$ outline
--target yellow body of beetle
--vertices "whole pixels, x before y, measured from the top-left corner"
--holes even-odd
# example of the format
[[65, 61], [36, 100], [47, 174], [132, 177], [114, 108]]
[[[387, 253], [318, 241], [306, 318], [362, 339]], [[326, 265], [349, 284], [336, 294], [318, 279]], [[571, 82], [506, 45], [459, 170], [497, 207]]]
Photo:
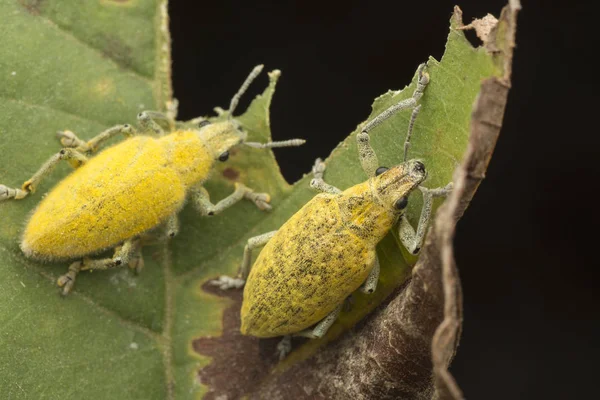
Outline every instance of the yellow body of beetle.
[[281, 336], [300, 332], [322, 320], [364, 283], [374, 265], [376, 254], [375, 249], [377, 244], [400, 218], [403, 211], [394, 205], [406, 196], [424, 180], [426, 176], [423, 164], [417, 161], [411, 161], [388, 170], [384, 173], [352, 187], [339, 194], [324, 193], [316, 196], [288, 220], [267, 243], [256, 260], [246, 281], [241, 314], [241, 330], [243, 334], [261, 337]]
[[189, 188], [207, 179], [217, 156], [201, 138], [201, 131], [177, 131], [164, 137], [136, 136], [103, 151], [59, 183], [42, 201], [29, 220], [22, 238], [21, 247], [26, 256], [44, 259], [69, 259], [78, 258], [113, 247], [127, 239], [148, 231], [179, 211], [183, 205]]
[[[21, 240], [21, 248], [27, 256], [42, 260], [80, 259], [69, 266], [69, 272], [57, 279], [65, 295], [71, 290], [77, 274], [82, 270], [106, 269], [127, 265], [139, 271], [143, 266], [141, 251], [143, 234], [161, 224], [167, 227], [167, 236], [173, 237], [178, 229], [177, 214], [189, 196], [203, 215], [215, 215], [243, 199], [251, 200], [261, 210], [269, 209], [269, 194], [256, 192], [236, 182], [236, 190], [216, 204], [212, 204], [203, 184], [209, 177], [216, 161], [227, 161], [231, 147], [242, 144], [257, 148], [299, 146], [305, 141], [298, 139], [265, 143], [246, 142], [247, 134], [232, 116], [240, 98], [251, 82], [262, 71], [262, 66], [256, 66], [231, 101], [229, 110], [220, 112], [228, 117], [225, 121], [211, 123], [204, 118], [198, 118], [186, 123], [175, 122], [176, 103], [170, 104], [168, 114], [146, 111], [137, 116], [144, 133], [153, 131], [155, 135], [135, 135], [135, 130], [130, 125], [117, 125], [84, 142], [71, 131], [59, 132], [59, 137], [65, 148], [53, 156], [19, 189], [0, 185], [0, 200], [21, 199], [30, 194], [61, 160], [69, 161], [77, 169], [59, 183], [41, 202], [29, 220]], [[86, 155], [95, 151], [101, 143], [119, 134], [129, 136], [126, 140], [103, 151], [89, 160]], [[113, 258], [94, 260], [87, 257], [110, 248], [116, 248]], [[272, 82], [280, 75], [277, 70], [269, 74]], [[168, 132], [163, 131], [163, 127], [168, 127]]]
[[[325, 164], [318, 158], [313, 168], [312, 187], [326, 193], [316, 196], [288, 220], [280, 229], [250, 238], [245, 247], [238, 277], [222, 276], [210, 283], [223, 289], [238, 288], [245, 286], [241, 311], [241, 330], [243, 334], [259, 337], [285, 336], [278, 346], [280, 359], [291, 350], [291, 336], [302, 336], [315, 339], [322, 337], [338, 317], [344, 302], [356, 289], [369, 294], [376, 290], [380, 269], [376, 246], [398, 221], [399, 240], [412, 255], [419, 253], [430, 217], [434, 198], [446, 196], [452, 189], [452, 183], [442, 188], [428, 189], [420, 186], [427, 176], [424, 164], [417, 160], [406, 161], [412, 130], [420, 108], [417, 103], [430, 79], [423, 63], [417, 71], [418, 81], [412, 97], [399, 101], [366, 123], [356, 136], [359, 162], [369, 179], [344, 191], [326, 183], [323, 179]], [[404, 162], [392, 168], [380, 167], [375, 151], [370, 144], [369, 132], [399, 111], [408, 108], [413, 108], [404, 145]], [[404, 214], [409, 194], [417, 188], [423, 193], [423, 204], [416, 232]], [[252, 249], [264, 247], [252, 266]]]

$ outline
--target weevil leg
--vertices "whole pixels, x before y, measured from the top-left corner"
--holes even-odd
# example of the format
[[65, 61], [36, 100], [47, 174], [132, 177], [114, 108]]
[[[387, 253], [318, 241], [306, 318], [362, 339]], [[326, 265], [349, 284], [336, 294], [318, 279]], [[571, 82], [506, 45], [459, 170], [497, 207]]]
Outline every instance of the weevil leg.
[[250, 273], [252, 257], [252, 250], [259, 247], [265, 246], [271, 238], [273, 238], [277, 232], [277, 229], [251, 238], [248, 240], [244, 250], [243, 259], [238, 272], [238, 276], [245, 281]]
[[338, 306], [314, 327], [302, 331], [292, 335], [287, 335], [277, 344], [277, 350], [280, 360], [284, 359], [291, 351], [292, 347], [291, 342], [292, 336], [297, 336], [306, 337], [310, 339], [317, 339], [323, 337], [338, 317], [344, 305], [344, 302]]
[[11, 188], [4, 185], [0, 184], [0, 201], [10, 199], [20, 200], [27, 196], [30, 192], [17, 188]]
[[172, 214], [167, 220], [165, 224], [165, 231], [166, 235], [168, 238], [172, 238], [176, 236], [179, 232], [179, 227], [180, 227], [178, 215], [176, 214]]
[[117, 125], [106, 130], [86, 142], [78, 138], [76, 134], [69, 130], [57, 132], [57, 137], [63, 146], [70, 148], [74, 148], [81, 153], [91, 152], [95, 151], [108, 140], [120, 134], [124, 135], [127, 138], [135, 135], [136, 131], [132, 126], [128, 124]]
[[281, 141], [269, 142], [265, 143], [253, 142], [244, 142], [244, 144], [250, 147], [255, 148], [261, 149], [268, 148], [294, 147], [300, 146], [307, 142], [303, 139], [294, 138], [296, 139], [292, 139]]
[[323, 337], [338, 317], [342, 309], [344, 304], [343, 303], [339, 305], [313, 328], [304, 330], [293, 335], [298, 336], [306, 337], [312, 339], [317, 339]]
[[380, 265], [379, 260], [376, 254], [371, 271], [363, 284], [360, 288], [360, 291], [366, 294], [370, 294], [374, 292], [377, 286], [379, 278], [380, 272]]
[[131, 270], [135, 272], [136, 275], [140, 274], [143, 269], [145, 265], [142, 253], [142, 240], [138, 240], [134, 242], [130, 257], [129, 258], [128, 266]]
[[67, 273], [59, 277], [57, 281], [58, 286], [63, 288], [62, 293], [63, 296], [68, 294], [72, 289], [75, 282], [76, 277], [80, 271], [83, 264], [83, 261], [76, 261], [69, 266]]
[[445, 197], [451, 192], [453, 185], [451, 181], [449, 184], [442, 188], [428, 189], [421, 186], [419, 188], [423, 194], [423, 204], [416, 232], [406, 217], [403, 214], [399, 223], [399, 236], [402, 243], [407, 250], [412, 254], [418, 254], [421, 249], [423, 240], [430, 220], [433, 202], [433, 199], [437, 197]]
[[326, 168], [326, 164], [319, 158], [317, 158], [313, 166], [312, 170], [313, 174], [313, 178], [310, 183], [311, 187], [322, 192], [333, 194], [338, 194], [342, 192], [341, 190], [331, 185], [326, 183], [323, 178], [324, 172]]
[[369, 178], [370, 177], [375, 176], [377, 168], [380, 166], [377, 155], [374, 150], [370, 144], [370, 137], [367, 132], [368, 131], [362, 130], [357, 136], [357, 144], [360, 163], [363, 170]]
[[164, 121], [171, 127], [171, 122], [167, 115], [158, 112], [150, 111], [142, 111], [137, 116], [138, 122], [142, 128], [146, 131], [152, 131], [159, 136], [164, 136], [165, 134], [163, 128], [155, 121], [159, 120]]
[[[115, 248], [113, 259], [107, 259], [110, 260], [114, 260], [118, 257], [121, 257], [124, 259], [123, 264], [127, 263], [128, 266], [136, 275], [140, 273], [144, 267], [144, 262], [142, 254], [143, 241], [141, 237], [133, 240], [129, 242], [125, 242], [123, 246], [119, 246]], [[131, 247], [122, 248], [127, 245]], [[122, 257], [124, 253], [125, 253], [125, 257]]]
[[13, 189], [0, 184], [0, 201], [10, 199], [12, 198], [16, 200], [23, 199], [29, 194], [34, 192], [36, 188], [43, 179], [50, 174], [55, 167], [62, 159], [70, 162], [74, 165], [78, 166], [83, 164], [87, 161], [87, 157], [75, 149], [69, 148], [64, 148], [54, 155], [40, 167], [40, 168], [30, 179], [23, 183], [22, 187]]
[[246, 281], [244, 279], [232, 277], [227, 275], [223, 275], [218, 278], [209, 281], [209, 285], [216, 286], [221, 290], [240, 289], [244, 286]]
[[63, 131], [57, 131], [56, 136], [60, 142], [63, 147], [73, 148], [77, 148], [84, 145], [86, 142], [82, 140], [73, 132], [69, 130]]
[[289, 335], [285, 335], [277, 345], [277, 351], [280, 362], [282, 360], [291, 352], [292, 348], [292, 337]]
[[215, 280], [210, 281], [210, 284], [214, 286], [218, 286], [221, 290], [238, 289], [244, 286], [251, 269], [252, 253], [253, 249], [266, 245], [271, 238], [278, 232], [275, 230], [264, 234], [249, 238], [245, 247], [242, 262], [240, 265], [238, 272], [235, 278], [224, 275]]
[[240, 183], [236, 183], [234, 192], [214, 205], [210, 200], [210, 197], [205, 188], [201, 187], [192, 189], [192, 198], [196, 206], [201, 214], [207, 216], [212, 216], [220, 213], [232, 206], [241, 200], [246, 199], [252, 201], [260, 210], [270, 210], [271, 206], [269, 205], [270, 197], [267, 193], [256, 193], [251, 189]]
[[[131, 264], [130, 263], [140, 250], [138, 239], [129, 239], [121, 246], [116, 248], [113, 258], [97, 259], [99, 260], [85, 259], [82, 261], [78, 261], [71, 264], [67, 273], [59, 277], [57, 281], [58, 286], [63, 287], [62, 294], [67, 295], [72, 290], [77, 276], [80, 271], [91, 270], [105, 270]], [[136, 269], [140, 264], [136, 264]]]
[[[362, 168], [369, 177], [375, 176], [375, 172], [380, 165], [375, 152], [370, 144], [369, 132], [396, 113], [402, 110], [416, 107], [419, 100], [422, 96], [425, 88], [429, 82], [429, 76], [425, 70], [426, 64], [421, 64], [417, 71], [418, 78], [417, 87], [410, 98], [400, 101], [382, 112], [364, 125], [357, 137], [359, 157]], [[418, 110], [411, 115], [411, 121], [409, 124], [409, 136], [418, 112]], [[406, 141], [405, 143], [405, 154], [407, 149]]]

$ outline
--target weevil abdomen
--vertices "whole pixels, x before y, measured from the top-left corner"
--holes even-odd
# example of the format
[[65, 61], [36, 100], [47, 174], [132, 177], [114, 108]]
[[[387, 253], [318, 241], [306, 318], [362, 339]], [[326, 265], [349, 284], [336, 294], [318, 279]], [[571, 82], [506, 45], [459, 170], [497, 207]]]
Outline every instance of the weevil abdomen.
[[193, 132], [176, 132], [159, 139], [147, 136], [137, 136], [107, 149], [94, 157], [59, 183], [41, 202], [29, 220], [22, 238], [21, 248], [27, 256], [43, 259], [72, 259], [99, 252], [153, 228], [182, 207], [188, 186], [208, 175], [213, 162], [200, 141]]
[[346, 228], [342, 222], [336, 195], [322, 194], [314, 198], [286, 222], [262, 250], [251, 271], [244, 292], [244, 299], [241, 314], [242, 323], [241, 330], [243, 334], [261, 337], [271, 337], [295, 333], [320, 321], [363, 283], [371, 270], [375, 256], [375, 247], [369, 242], [361, 239]]

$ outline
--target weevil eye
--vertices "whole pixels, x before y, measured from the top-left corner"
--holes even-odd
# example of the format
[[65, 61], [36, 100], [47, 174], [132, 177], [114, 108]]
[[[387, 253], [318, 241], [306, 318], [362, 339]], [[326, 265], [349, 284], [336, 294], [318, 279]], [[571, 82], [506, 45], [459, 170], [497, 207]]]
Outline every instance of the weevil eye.
[[418, 161], [415, 163], [414, 170], [420, 173], [424, 173], [425, 171], [425, 167], [423, 163]]
[[403, 197], [399, 199], [394, 203], [394, 207], [398, 210], [402, 210], [405, 209], [408, 204], [408, 198], [405, 196], [403, 196]]
[[198, 122], [198, 127], [202, 128], [203, 127], [211, 124], [210, 121], [206, 120], [205, 120]]
[[382, 174], [387, 171], [388, 171], [389, 168], [381, 166], [382, 167], [377, 168], [377, 170], [375, 172], [376, 176], [378, 176]]
[[219, 155], [218, 160], [222, 162], [224, 162], [228, 160], [229, 156], [229, 152], [227, 151], [226, 151]]

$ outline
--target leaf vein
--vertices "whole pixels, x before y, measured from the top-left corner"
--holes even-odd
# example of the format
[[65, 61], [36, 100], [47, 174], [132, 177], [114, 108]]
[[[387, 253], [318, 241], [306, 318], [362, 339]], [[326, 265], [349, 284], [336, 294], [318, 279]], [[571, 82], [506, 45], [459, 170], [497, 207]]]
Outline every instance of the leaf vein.
[[76, 114], [60, 109], [46, 105], [37, 104], [28, 102], [23, 100], [4, 96], [0, 96], [1, 100], [9, 101], [17, 104], [32, 108], [37, 108], [55, 112], [64, 114], [83, 121], [92, 122], [103, 126], [105, 127], [109, 125], [105, 122], [104, 122], [86, 117]]
[[45, 16], [40, 15], [39, 18], [43, 19], [50, 26], [56, 29], [61, 32], [64, 36], [69, 38], [73, 40], [96, 53], [102, 57], [108, 59], [117, 69], [121, 69], [132, 75], [137, 78], [142, 80], [151, 85], [154, 85], [153, 77], [149, 77], [144, 75], [130, 67], [124, 66], [117, 63], [115, 59], [101, 51], [101, 50], [95, 47], [79, 38], [72, 32], [59, 25], [51, 19]]

